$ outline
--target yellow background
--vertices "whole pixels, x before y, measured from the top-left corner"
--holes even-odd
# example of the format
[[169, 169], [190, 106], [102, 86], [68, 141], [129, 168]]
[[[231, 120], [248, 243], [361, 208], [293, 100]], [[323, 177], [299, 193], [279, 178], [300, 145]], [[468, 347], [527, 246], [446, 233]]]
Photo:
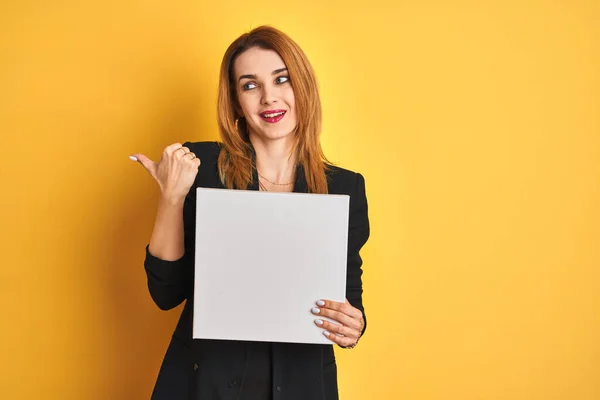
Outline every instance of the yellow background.
[[216, 84], [221, 57], [229, 43], [242, 32], [266, 22], [284, 30], [301, 45], [317, 70], [324, 108], [323, 142], [327, 155], [342, 166], [362, 172], [366, 179], [373, 235], [364, 250], [364, 299], [369, 319], [368, 333], [355, 351], [337, 351], [341, 399], [472, 400], [600, 400], [600, 1], [373, 1], [362, 3], [331, 1], [274, 2], [220, 1], [10, 1], [0, 5], [0, 131], [1, 303], [2, 307], [0, 393], [2, 399], [147, 399], [180, 310], [160, 312], [147, 293], [142, 262], [157, 204], [158, 187], [140, 166], [128, 160], [130, 153], [142, 152], [156, 159], [165, 146], [176, 141], [216, 139]]

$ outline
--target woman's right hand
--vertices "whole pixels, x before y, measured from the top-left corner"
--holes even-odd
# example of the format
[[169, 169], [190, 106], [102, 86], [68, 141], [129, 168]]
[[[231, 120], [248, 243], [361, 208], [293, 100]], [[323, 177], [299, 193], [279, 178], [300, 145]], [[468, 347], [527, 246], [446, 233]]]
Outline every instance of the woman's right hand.
[[201, 162], [189, 148], [183, 146], [179, 143], [175, 143], [165, 148], [163, 152], [161, 159], [156, 163], [142, 154], [132, 154], [137, 160], [149, 173], [158, 183], [160, 188], [162, 197], [172, 201], [183, 201], [187, 195], [194, 182]]

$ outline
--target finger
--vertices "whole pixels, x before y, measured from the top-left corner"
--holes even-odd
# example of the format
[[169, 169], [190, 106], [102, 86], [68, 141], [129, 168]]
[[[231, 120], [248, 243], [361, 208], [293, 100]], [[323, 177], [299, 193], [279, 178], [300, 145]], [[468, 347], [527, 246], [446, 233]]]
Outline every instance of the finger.
[[362, 312], [351, 305], [347, 300], [343, 303], [329, 300], [320, 300], [316, 303], [322, 308], [326, 308], [344, 313], [352, 318], [358, 319], [362, 318]]
[[137, 160], [134, 160], [138, 162], [153, 176], [154, 176], [156, 169], [156, 164], [150, 159], [144, 155], [142, 154], [133, 154], [133, 155], [129, 157], [133, 157]]
[[358, 317], [357, 317], [359, 321], [359, 331], [362, 333], [364, 329], [365, 324], [364, 313], [360, 310], [355, 307], [352, 306], [350, 302], [346, 298], [345, 302], [347, 305], [348, 306], [352, 308]]
[[184, 155], [182, 157], [183, 160], [192, 160], [196, 158], [196, 156], [192, 151], [188, 152]]
[[359, 320], [353, 318], [341, 312], [330, 309], [324, 307], [320, 308], [315, 307], [311, 310], [313, 314], [331, 319], [341, 324], [355, 329], [359, 328], [360, 324]]
[[186, 147], [182, 147], [175, 149], [172, 154], [173, 157], [177, 159], [182, 159], [186, 154], [190, 153], [190, 149]]
[[363, 312], [359, 309], [355, 307], [346, 299], [345, 302], [347, 308], [351, 309], [354, 317], [357, 318], [361, 319], [365, 317], [364, 316]]
[[182, 144], [178, 143], [174, 143], [166, 147], [163, 153], [169, 155], [167, 156], [171, 156], [175, 150], [176, 150], [182, 147]]
[[314, 321], [317, 326], [322, 328], [327, 331], [334, 333], [339, 336], [343, 336], [355, 339], [359, 339], [360, 333], [357, 329], [353, 329], [349, 327], [335, 323], [330, 322], [325, 320], [317, 319]]
[[342, 337], [325, 330], [322, 334], [329, 339], [331, 341], [343, 347], [347, 347], [353, 345], [356, 341], [356, 339], [354, 339], [346, 337]]

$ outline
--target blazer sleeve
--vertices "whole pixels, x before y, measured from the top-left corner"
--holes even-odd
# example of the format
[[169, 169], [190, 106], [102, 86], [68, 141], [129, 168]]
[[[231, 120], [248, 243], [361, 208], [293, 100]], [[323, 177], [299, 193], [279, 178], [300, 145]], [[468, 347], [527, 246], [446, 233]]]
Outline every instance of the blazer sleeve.
[[[186, 197], [184, 202], [183, 213], [184, 235], [184, 254], [180, 259], [173, 261], [168, 261], [157, 258], [149, 252], [149, 244], [146, 246], [144, 266], [147, 277], [148, 289], [153, 300], [161, 310], [169, 310], [177, 306], [192, 295], [193, 291], [194, 273], [195, 248], [194, 244], [195, 238], [196, 183], [194, 183]], [[184, 146], [189, 147], [189, 142], [185, 142]]]
[[364, 317], [365, 323], [362, 334], [365, 332], [367, 323], [366, 315], [362, 301], [362, 266], [363, 262], [359, 252], [369, 238], [370, 232], [370, 228], [368, 216], [368, 206], [367, 202], [364, 177], [358, 173], [356, 175], [356, 187], [353, 194], [350, 199], [349, 233], [348, 242], [347, 271], [347, 298], [351, 305], [362, 311]]

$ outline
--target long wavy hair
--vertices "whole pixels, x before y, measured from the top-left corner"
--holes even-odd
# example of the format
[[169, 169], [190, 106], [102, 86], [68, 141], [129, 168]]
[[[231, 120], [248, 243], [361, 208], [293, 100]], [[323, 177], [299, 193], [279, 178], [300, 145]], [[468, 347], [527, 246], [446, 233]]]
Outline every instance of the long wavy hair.
[[297, 125], [294, 132], [295, 140], [293, 150], [296, 156], [297, 164], [303, 167], [308, 190], [312, 193], [327, 193], [326, 169], [329, 163], [322, 150], [320, 139], [322, 120], [322, 111], [318, 88], [314, 70], [301, 48], [286, 34], [270, 26], [260, 26], [240, 36], [227, 49], [222, 60], [219, 82], [217, 107], [218, 111], [218, 125], [223, 145], [218, 160], [218, 167], [220, 178], [224, 186], [230, 189], [247, 189], [252, 182], [254, 165], [253, 149], [248, 136], [248, 128], [244, 117], [236, 111], [240, 109], [238, 102], [233, 68], [236, 58], [248, 49], [256, 47], [277, 52], [287, 67], [295, 99]]

